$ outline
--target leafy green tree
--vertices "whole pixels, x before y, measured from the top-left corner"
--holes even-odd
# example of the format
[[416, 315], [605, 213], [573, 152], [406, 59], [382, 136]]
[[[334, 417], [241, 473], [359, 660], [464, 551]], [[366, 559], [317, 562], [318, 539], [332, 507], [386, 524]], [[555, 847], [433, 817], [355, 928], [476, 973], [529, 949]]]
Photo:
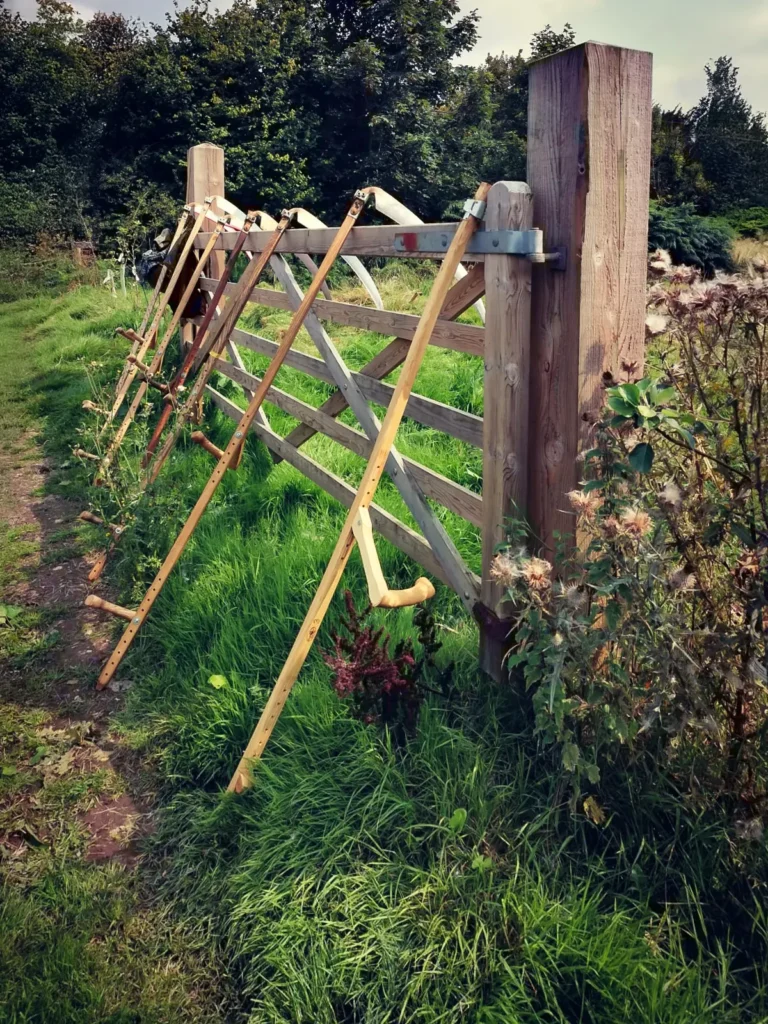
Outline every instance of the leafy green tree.
[[707, 93], [688, 115], [691, 157], [700, 164], [704, 175], [711, 187], [702, 198], [701, 207], [703, 212], [721, 212], [731, 207], [768, 206], [768, 130], [763, 114], [755, 114], [742, 94], [738, 79], [738, 69], [729, 57], [720, 57], [711, 65], [706, 65]]
[[694, 159], [691, 153], [691, 143], [688, 119], [679, 107], [672, 110], [664, 110], [656, 103], [653, 108], [652, 127], [651, 195], [653, 199], [676, 204], [691, 202], [698, 205], [707, 199], [712, 190], [712, 185], [707, 179], [700, 163]]
[[81, 234], [87, 231], [85, 220], [88, 206], [90, 157], [97, 128], [93, 118], [89, 73], [78, 41], [82, 26], [71, 6], [58, 0], [39, 0], [37, 21], [31, 24], [0, 6], [0, 126], [0, 210], [0, 235], [36, 236], [41, 229]]
[[570, 23], [565, 23], [562, 32], [555, 32], [549, 23], [543, 29], [533, 35], [531, 45], [531, 59], [536, 60], [555, 54], [574, 45], [576, 41], [576, 33]]
[[308, 5], [312, 48], [302, 82], [301, 105], [316, 123], [317, 141], [308, 163], [311, 179], [319, 183], [321, 207], [336, 211], [353, 185], [376, 183], [400, 196], [424, 215], [431, 216], [444, 206], [444, 190], [453, 180], [454, 170], [446, 166], [443, 141], [447, 106], [462, 75], [454, 60], [476, 41], [476, 13], [459, 17], [459, 0], [312, 0]]

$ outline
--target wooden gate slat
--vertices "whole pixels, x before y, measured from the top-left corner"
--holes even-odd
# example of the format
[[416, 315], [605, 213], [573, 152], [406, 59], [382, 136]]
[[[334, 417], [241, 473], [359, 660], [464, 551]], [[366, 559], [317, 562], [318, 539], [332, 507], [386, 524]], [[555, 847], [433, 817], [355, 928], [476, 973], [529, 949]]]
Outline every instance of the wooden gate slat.
[[[313, 306], [313, 311], [320, 320], [331, 321], [343, 326], [350, 326], [388, 336], [397, 336], [411, 340], [418, 324], [419, 317], [412, 314], [376, 309], [356, 304], [318, 298]], [[481, 326], [453, 322], [448, 315], [440, 317], [430, 341], [431, 345], [478, 356], [483, 356], [485, 328]], [[252, 290], [250, 302], [270, 308], [292, 310], [290, 300], [284, 291], [258, 286]], [[471, 272], [453, 287], [457, 289], [461, 285], [470, 289], [481, 279], [482, 267], [475, 272]], [[203, 278], [202, 288], [212, 292], [218, 283], [217, 279]], [[230, 294], [237, 285], [227, 284], [224, 295]]]
[[[342, 423], [284, 391], [272, 386], [267, 395], [267, 399], [279, 408], [313, 429], [313, 433], [321, 433], [336, 441], [349, 450], [367, 459], [372, 451], [373, 444], [363, 433]], [[416, 461], [404, 456], [404, 461], [426, 495], [479, 528], [482, 524], [482, 497], [470, 490]], [[260, 378], [219, 358], [216, 362], [217, 371], [239, 384], [248, 394], [259, 384]], [[285, 443], [291, 443], [286, 436]]]
[[[411, 395], [406, 411], [406, 417], [462, 440], [482, 449], [482, 418], [419, 395]], [[294, 350], [288, 354], [284, 365], [297, 369], [329, 384], [336, 384], [329, 370], [322, 359]], [[352, 376], [365, 397], [384, 407], [388, 405], [394, 390], [392, 386], [353, 371]], [[276, 343], [262, 337], [236, 328], [232, 335], [237, 343], [259, 354], [271, 356], [277, 347]]]
[[[472, 305], [485, 293], [485, 277], [482, 265], [474, 265], [466, 276], [454, 285], [448, 295], [441, 314], [443, 319], [449, 320], [459, 315]], [[371, 359], [359, 372], [380, 381], [404, 362], [407, 355], [410, 339], [399, 337], [394, 339]], [[337, 391], [327, 399], [320, 408], [326, 415], [337, 417], [348, 405], [346, 398], [342, 391]], [[300, 424], [286, 439], [296, 447], [300, 447], [315, 433], [310, 426]]]

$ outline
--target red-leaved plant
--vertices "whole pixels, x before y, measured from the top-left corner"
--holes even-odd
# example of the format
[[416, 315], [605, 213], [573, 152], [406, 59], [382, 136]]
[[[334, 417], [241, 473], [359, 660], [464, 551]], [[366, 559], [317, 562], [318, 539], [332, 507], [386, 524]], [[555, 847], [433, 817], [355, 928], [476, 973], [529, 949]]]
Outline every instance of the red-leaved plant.
[[[346, 635], [333, 632], [333, 652], [323, 652], [325, 663], [333, 670], [332, 684], [339, 697], [348, 702], [352, 716], [368, 724], [390, 728], [396, 741], [401, 741], [415, 728], [420, 707], [427, 692], [437, 692], [426, 685], [422, 678], [426, 667], [434, 665], [434, 655], [441, 645], [435, 638], [435, 625], [432, 617], [423, 607], [414, 612], [414, 623], [419, 629], [418, 640], [423, 651], [418, 659], [410, 639], [398, 642], [393, 653], [389, 652], [390, 637], [383, 628], [375, 629], [367, 623], [372, 612], [370, 605], [361, 612], [356, 609], [351, 592], [346, 590], [344, 596], [348, 616], [340, 621]], [[451, 673], [451, 666], [441, 674], [442, 693], [446, 692]]]

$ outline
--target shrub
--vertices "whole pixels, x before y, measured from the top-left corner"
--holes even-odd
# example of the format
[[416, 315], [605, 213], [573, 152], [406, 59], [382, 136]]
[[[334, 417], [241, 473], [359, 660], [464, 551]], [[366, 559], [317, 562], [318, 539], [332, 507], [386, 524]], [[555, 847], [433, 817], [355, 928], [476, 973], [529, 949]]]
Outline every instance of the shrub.
[[676, 263], [690, 265], [698, 268], [709, 276], [718, 270], [733, 270], [731, 248], [734, 235], [727, 223], [697, 216], [692, 205], [669, 207], [652, 202], [650, 208], [649, 231], [649, 251], [660, 248], [669, 252]]
[[768, 207], [751, 207], [746, 209], [737, 209], [728, 212], [724, 218], [740, 237], [757, 238], [768, 237]]
[[768, 626], [768, 424], [768, 265], [759, 263], [751, 277], [720, 277], [704, 283], [693, 269], [668, 266], [650, 293], [649, 331], [658, 337], [651, 357], [660, 379], [617, 383], [608, 389], [608, 413], [596, 429], [594, 447], [584, 454], [587, 482], [569, 497], [579, 529], [579, 548], [566, 565], [563, 582], [554, 584], [549, 563], [511, 548], [497, 558], [492, 570], [516, 603], [518, 619], [510, 662], [529, 694], [537, 732], [545, 743], [558, 746], [564, 771], [579, 786], [598, 782], [602, 768], [619, 760], [627, 767], [644, 759], [657, 770], [666, 767], [696, 806], [722, 799], [743, 837], [760, 838], [767, 797], [768, 679], [765, 631]]

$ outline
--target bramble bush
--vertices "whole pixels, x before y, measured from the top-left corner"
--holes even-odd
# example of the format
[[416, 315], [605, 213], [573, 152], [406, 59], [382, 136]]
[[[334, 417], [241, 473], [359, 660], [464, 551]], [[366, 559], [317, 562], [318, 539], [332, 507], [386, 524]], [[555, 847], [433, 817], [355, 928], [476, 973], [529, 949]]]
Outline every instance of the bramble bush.
[[673, 265], [667, 253], [656, 252], [649, 263], [656, 280], [649, 289], [649, 377], [607, 383], [607, 414], [594, 428], [592, 448], [583, 455], [585, 482], [569, 496], [578, 539], [558, 581], [550, 563], [512, 545], [497, 556], [492, 570], [514, 601], [516, 618], [509, 667], [525, 693], [540, 741], [559, 750], [565, 777], [572, 780], [575, 796], [598, 783], [607, 766], [651, 766], [668, 772], [693, 806], [704, 807], [716, 800], [729, 811], [738, 835], [760, 839], [767, 797], [768, 682], [765, 635], [768, 612], [768, 263], [754, 260], [748, 274], [702, 281], [697, 269]]

